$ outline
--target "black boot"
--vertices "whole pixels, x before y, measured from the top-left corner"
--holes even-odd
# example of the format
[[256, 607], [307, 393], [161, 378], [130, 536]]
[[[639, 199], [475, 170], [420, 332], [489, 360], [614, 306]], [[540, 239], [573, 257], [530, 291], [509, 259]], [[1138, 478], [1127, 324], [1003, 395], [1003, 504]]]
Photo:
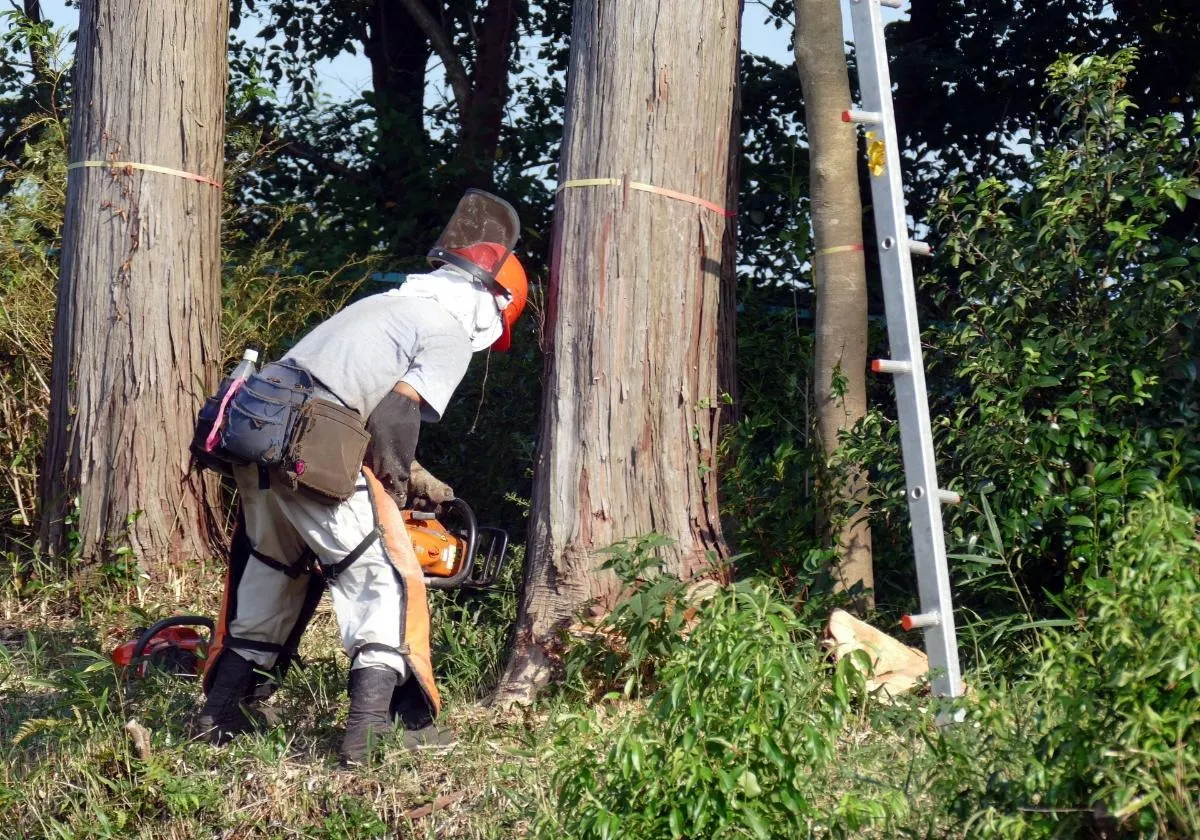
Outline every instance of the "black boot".
[[342, 763], [347, 766], [362, 765], [368, 760], [372, 747], [392, 729], [390, 706], [398, 675], [395, 670], [386, 667], [374, 666], [351, 670], [349, 680], [350, 707], [345, 734], [339, 753]]
[[452, 730], [440, 728], [432, 723], [419, 729], [407, 730], [403, 736], [403, 744], [406, 749], [412, 751], [428, 751], [441, 752], [449, 749], [457, 745], [457, 738]]
[[410, 751], [425, 750], [441, 751], [452, 747], [456, 742], [456, 738], [452, 730], [439, 727], [434, 722], [433, 710], [415, 678], [409, 675], [408, 679], [399, 686], [393, 697], [393, 714], [405, 730], [402, 739], [403, 746]]
[[225, 743], [232, 736], [249, 730], [253, 726], [246, 714], [245, 705], [249, 700], [255, 687], [255, 664], [243, 658], [232, 650], [226, 650], [215, 665], [216, 670], [207, 693], [206, 701], [195, 722], [196, 735], [215, 744]]

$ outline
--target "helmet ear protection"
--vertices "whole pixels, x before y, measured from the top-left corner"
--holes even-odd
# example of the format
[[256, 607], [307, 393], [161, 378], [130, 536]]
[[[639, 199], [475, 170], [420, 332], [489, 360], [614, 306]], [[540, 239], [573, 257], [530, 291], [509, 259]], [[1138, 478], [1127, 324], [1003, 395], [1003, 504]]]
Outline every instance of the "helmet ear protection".
[[520, 317], [526, 305], [528, 297], [528, 283], [526, 273], [523, 266], [515, 255], [510, 253], [506, 258], [496, 275], [496, 283], [505, 293], [506, 302], [501, 302], [498, 295], [498, 303], [501, 307], [501, 315], [503, 330], [501, 335], [491, 347], [498, 351], [506, 351], [510, 349], [512, 337], [512, 328]]
[[[479, 243], [479, 244], [450, 252], [448, 256], [453, 258], [444, 261], [465, 269], [474, 276], [479, 277], [479, 270], [486, 271], [492, 279], [488, 286], [495, 296], [501, 316], [503, 332], [491, 347], [498, 351], [506, 351], [511, 347], [512, 328], [522, 313], [528, 299], [528, 282], [523, 266], [514, 254], [507, 254], [497, 268], [495, 262], [503, 252], [502, 246], [494, 243]], [[466, 268], [466, 264], [474, 266], [477, 271]]]
[[482, 190], [468, 189], [460, 201], [453, 215], [426, 257], [431, 265], [451, 264], [465, 271], [477, 279], [496, 296], [504, 330], [492, 347], [499, 351], [509, 350], [512, 328], [522, 313], [528, 299], [528, 284], [524, 268], [512, 252], [519, 235], [519, 220], [515, 210], [508, 202]]

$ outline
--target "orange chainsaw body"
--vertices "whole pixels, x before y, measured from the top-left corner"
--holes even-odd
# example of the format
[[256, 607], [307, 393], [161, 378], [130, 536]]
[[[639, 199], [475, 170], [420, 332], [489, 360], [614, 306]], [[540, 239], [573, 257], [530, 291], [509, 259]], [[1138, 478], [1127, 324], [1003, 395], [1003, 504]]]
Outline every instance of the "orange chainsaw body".
[[402, 515], [418, 561], [427, 576], [450, 578], [460, 571], [466, 559], [468, 548], [467, 540], [451, 532], [437, 518], [417, 518], [412, 510], [403, 510]]

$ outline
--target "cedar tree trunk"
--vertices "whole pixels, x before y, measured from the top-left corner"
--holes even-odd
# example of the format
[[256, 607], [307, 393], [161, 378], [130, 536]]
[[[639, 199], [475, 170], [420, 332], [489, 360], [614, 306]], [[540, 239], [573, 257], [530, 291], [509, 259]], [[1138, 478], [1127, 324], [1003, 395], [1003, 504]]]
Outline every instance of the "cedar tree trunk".
[[497, 696], [498, 702], [526, 701], [552, 674], [558, 636], [585, 608], [599, 616], [620, 596], [620, 583], [610, 574], [596, 571], [604, 558], [597, 550], [653, 531], [677, 541], [659, 554], [662, 572], [685, 580], [710, 573], [714, 561], [727, 555], [718, 514], [716, 473], [724, 368], [730, 359], [732, 300], [723, 296], [723, 273], [732, 269], [733, 223], [725, 214], [676, 197], [640, 191], [635, 185], [648, 184], [732, 208], [737, 196], [730, 169], [730, 144], [735, 142], [740, 0], [575, 0], [561, 171], [562, 182], [613, 177], [621, 183], [564, 189], [557, 200], [547, 318], [548, 345], [526, 567], [513, 650]]
[[[220, 189], [185, 177], [119, 166], [70, 170], [55, 335], [50, 432], [42, 487], [43, 543], [49, 551], [62, 551], [76, 530], [82, 560], [103, 560], [113, 548], [128, 544], [144, 567], [153, 571], [166, 562], [210, 554], [208, 525], [216, 504], [215, 487], [189, 471], [188, 445], [198, 405], [215, 383], [220, 309]], [[219, 181], [222, 177], [228, 7], [226, 0], [139, 2], [135, 0], [82, 0], [80, 12], [70, 150], [71, 161], [117, 161], [162, 166]]]
[[[828, 457], [838, 448], [840, 432], [853, 426], [866, 412], [867, 295], [855, 126], [840, 119], [851, 103], [843, 41], [840, 0], [796, 0], [796, 59], [803, 91], [810, 156], [810, 189], [815, 248], [816, 328], [813, 378], [820, 441]], [[873, 606], [873, 573], [871, 534], [864, 507], [854, 504], [866, 495], [865, 479], [856, 465], [839, 464], [826, 473], [830, 483], [825, 489], [826, 520], [836, 541], [839, 559], [833, 571], [838, 591], [866, 590], [855, 600], [859, 612]]]

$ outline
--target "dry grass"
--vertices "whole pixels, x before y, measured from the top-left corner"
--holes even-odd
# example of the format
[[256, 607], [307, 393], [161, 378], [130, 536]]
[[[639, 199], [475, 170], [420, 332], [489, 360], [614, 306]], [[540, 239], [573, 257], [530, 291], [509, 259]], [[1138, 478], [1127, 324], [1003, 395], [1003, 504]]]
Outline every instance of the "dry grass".
[[[526, 834], [529, 773], [536, 771], [533, 749], [547, 714], [496, 710], [477, 703], [470, 681], [495, 666], [478, 661], [470, 674], [442, 674], [448, 700], [444, 718], [460, 741], [448, 754], [410, 753], [396, 744], [370, 769], [352, 772], [339, 769], [333, 756], [346, 710], [344, 660], [327, 600], [316, 616], [301, 651], [308, 666], [292, 672], [272, 700], [282, 723], [274, 729], [243, 737], [222, 748], [188, 740], [187, 722], [201, 701], [197, 683], [156, 673], [127, 687], [102, 655], [153, 618], [185, 612], [214, 615], [219, 599], [220, 573], [214, 568], [193, 570], [149, 591], [134, 584], [83, 597], [67, 583], [20, 600], [8, 584], [0, 600], [0, 815], [1, 835], [27, 837], [284, 838], [433, 837], [444, 838], [511, 838]], [[149, 752], [140, 754], [125, 728], [131, 718], [149, 730]]]

